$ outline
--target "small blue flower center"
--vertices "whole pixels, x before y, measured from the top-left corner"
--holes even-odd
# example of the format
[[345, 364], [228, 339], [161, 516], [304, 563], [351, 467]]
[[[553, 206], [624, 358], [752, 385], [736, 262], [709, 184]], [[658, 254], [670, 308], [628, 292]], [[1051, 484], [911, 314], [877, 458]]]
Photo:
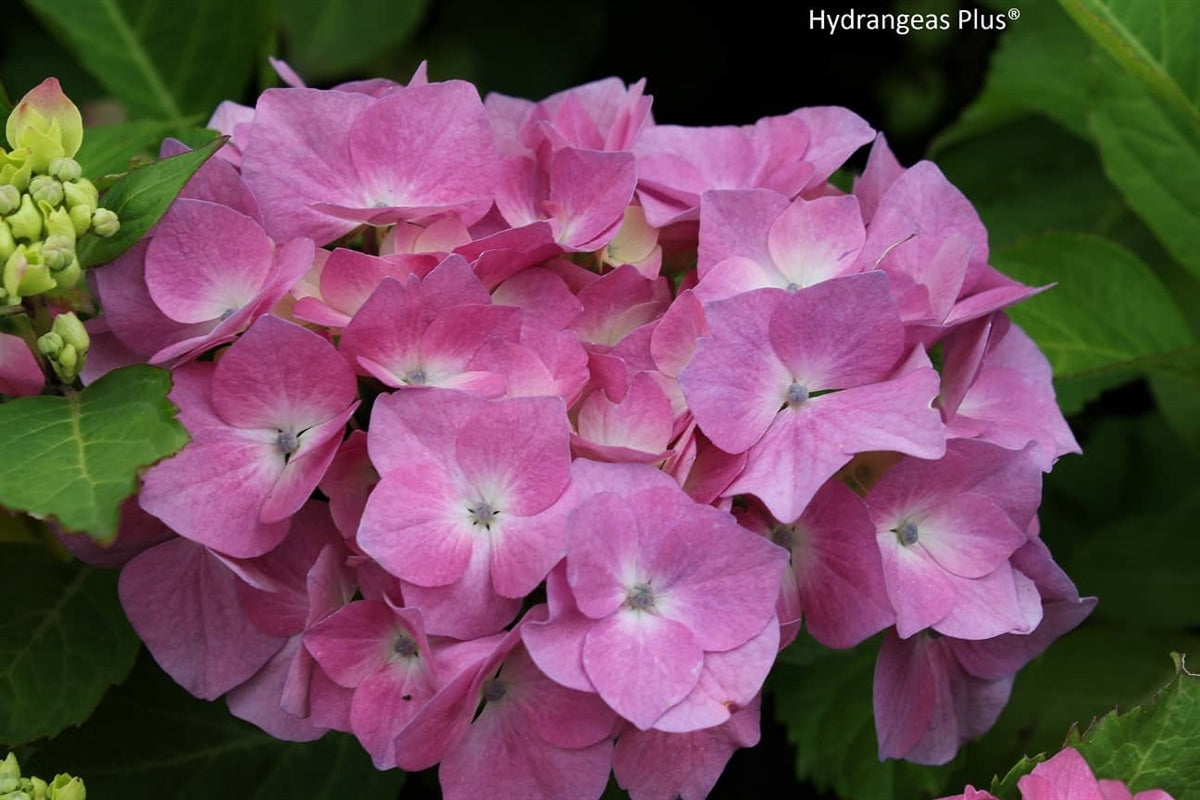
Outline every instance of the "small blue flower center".
[[473, 525], [481, 526], [485, 528], [490, 528], [490, 526], [498, 515], [499, 511], [495, 509], [487, 502], [482, 500], [472, 506], [468, 507], [468, 509]]
[[399, 656], [406, 658], [411, 658], [418, 655], [419, 650], [414, 640], [407, 636], [403, 635], [399, 635], [396, 640], [393, 647], [394, 653]]
[[794, 382], [788, 386], [786, 394], [786, 401], [788, 405], [797, 406], [807, 401], [810, 395], [806, 387], [798, 382]]
[[423, 368], [417, 368], [408, 372], [402, 379], [405, 384], [417, 386], [426, 385], [427, 377]]
[[278, 432], [277, 441], [277, 445], [284, 456], [289, 457], [296, 452], [299, 446], [297, 434], [293, 431], [289, 430], [282, 430]]
[[493, 678], [486, 681], [482, 688], [482, 693], [484, 700], [491, 702], [495, 702], [503, 698], [506, 693], [506, 689], [503, 683], [499, 679]]
[[919, 538], [917, 525], [910, 521], [905, 521], [902, 525], [897, 528], [893, 529], [897, 536], [898, 541], [905, 546], [910, 546], [916, 543]]

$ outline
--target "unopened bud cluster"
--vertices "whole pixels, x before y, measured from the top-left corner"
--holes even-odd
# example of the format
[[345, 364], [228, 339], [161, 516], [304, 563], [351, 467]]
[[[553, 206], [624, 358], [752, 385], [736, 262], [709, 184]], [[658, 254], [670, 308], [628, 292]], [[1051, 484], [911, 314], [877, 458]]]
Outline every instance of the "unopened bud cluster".
[[57, 79], [50, 78], [28, 93], [9, 115], [4, 133], [11, 150], [0, 150], [0, 305], [15, 305], [24, 297], [73, 288], [82, 273], [75, 249], [78, 239], [89, 231], [107, 238], [120, 229], [116, 213], [99, 207], [97, 187], [82, 175], [80, 164], [73, 158], [81, 144], [83, 128], [79, 110], [62, 92]]
[[90, 342], [89, 336], [82, 322], [71, 311], [55, 317], [50, 331], [38, 338], [38, 349], [47, 359], [60, 379], [67, 383], [73, 382], [83, 367]]
[[86, 800], [86, 790], [82, 779], [66, 774], [59, 774], [49, 783], [39, 778], [25, 778], [21, 776], [16, 756], [10, 752], [5, 760], [0, 763], [0, 800]]

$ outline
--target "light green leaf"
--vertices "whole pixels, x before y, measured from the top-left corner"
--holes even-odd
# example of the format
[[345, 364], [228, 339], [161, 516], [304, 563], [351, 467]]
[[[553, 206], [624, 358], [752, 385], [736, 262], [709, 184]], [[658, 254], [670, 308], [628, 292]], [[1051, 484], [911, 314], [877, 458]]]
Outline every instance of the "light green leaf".
[[1200, 6], [1192, 2], [1147, 2], [1143, 0], [1060, 0], [1061, 4], [1085, 32], [1157, 98], [1166, 103], [1200, 131], [1200, 52], [1195, 45], [1200, 39]]
[[1033, 757], [1024, 757], [1006, 773], [1003, 777], [997, 776], [993, 779], [990, 789], [991, 793], [1001, 800], [1020, 800], [1017, 784], [1019, 779], [1030, 772], [1040, 763], [1046, 760], [1046, 754], [1040, 754]]
[[210, 703], [192, 697], [168, 679], [147, 656], [139, 661], [128, 681], [107, 696], [93, 717], [78, 729], [67, 731], [27, 761], [28, 771], [63, 772], [85, 776], [89, 796], [130, 800], [210, 800], [215, 797], [242, 800], [278, 800], [285, 797], [306, 800], [395, 800], [405, 779], [403, 772], [375, 770], [367, 754], [352, 736], [332, 732], [314, 743], [283, 742], [232, 716], [223, 703]]
[[1089, 122], [1107, 174], [1126, 197], [1130, 205], [1155, 233], [1172, 256], [1195, 276], [1200, 277], [1200, 192], [1195, 191], [1200, 182], [1200, 147], [1156, 101], [1133, 81], [1109, 67], [1098, 87]]
[[1055, 233], [1025, 239], [1012, 246], [995, 249], [991, 263], [1010, 276], [1032, 285], [1059, 284], [1039, 295], [1008, 310], [1010, 315], [1035, 340], [1050, 361], [1056, 378], [1071, 380], [1139, 368], [1142, 359], [1186, 348], [1194, 342], [1186, 320], [1151, 270], [1130, 251], [1096, 236]]
[[24, 0], [29, 7], [62, 36], [79, 60], [103, 86], [127, 104], [132, 116], [179, 121], [193, 114], [209, 114], [222, 99], [241, 97], [253, 72], [257, 30], [256, 3], [239, 0], [210, 0], [180, 3], [169, 0]]
[[290, 0], [279, 5], [280, 18], [285, 30], [287, 61], [307, 80], [337, 76], [364, 65], [385, 51], [399, 46], [409, 40], [422, 20], [428, 5], [428, 0]]
[[116, 594], [116, 573], [53, 560], [44, 544], [2, 544], [0, 548], [4, 576], [0, 586], [0, 682], [0, 743], [12, 746], [54, 734], [89, 717], [108, 687], [123, 680], [132, 668], [140, 643], [126, 620]]
[[172, 384], [169, 372], [137, 364], [111, 372], [80, 392], [63, 396], [23, 397], [0, 405], [0, 498], [0, 504], [41, 517], [53, 517], [68, 530], [86, 532], [100, 542], [110, 541], [116, 533], [119, 505], [137, 489], [138, 471], [179, 450], [189, 440], [184, 427], [175, 420], [175, 407], [165, 398]]
[[[775, 699], [775, 717], [786, 727], [788, 739], [796, 747], [796, 773], [799, 780], [810, 781], [821, 791], [833, 790], [839, 796], [868, 800], [938, 795], [947, 785], [953, 766], [934, 768], [893, 760], [880, 763], [873, 714], [872, 685], [878, 641], [873, 641], [849, 651], [824, 650], [818, 658], [811, 647], [792, 645], [798, 657], [778, 661], [772, 671], [768, 686]], [[813, 660], [804, 666], [795, 662]]]
[[1077, 748], [1088, 762], [1097, 777], [1123, 780], [1134, 793], [1155, 788], [1165, 790], [1177, 800], [1194, 800], [1200, 796], [1200, 676], [1188, 672], [1182, 655], [1172, 654], [1176, 669], [1174, 679], [1149, 703], [1122, 714], [1115, 710], [1095, 722], [1083, 734], [1073, 731], [1067, 743]]
[[120, 230], [111, 238], [102, 238], [90, 233], [81, 240], [77, 248], [77, 257], [85, 268], [95, 267], [117, 257], [134, 244], [153, 227], [197, 169], [227, 141], [222, 137], [194, 150], [177, 155], [133, 171], [115, 183], [101, 198], [100, 205], [116, 212], [120, 221]]
[[1087, 90], [1093, 79], [1093, 66], [1088, 60], [1089, 40], [1054, 2], [1020, 3], [1021, 19], [1010, 23], [994, 53], [984, 89], [951, 127], [939, 136], [930, 150], [938, 154], [948, 146], [1004, 125], [1031, 112], [1044, 114], [1080, 137], [1086, 137]]
[[125, 172], [130, 169], [130, 159], [136, 156], [152, 159], [157, 157], [157, 144], [178, 127], [175, 123], [157, 120], [140, 120], [94, 128], [88, 128], [85, 132], [82, 145], [76, 157], [84, 171], [84, 176], [94, 181], [105, 175]]

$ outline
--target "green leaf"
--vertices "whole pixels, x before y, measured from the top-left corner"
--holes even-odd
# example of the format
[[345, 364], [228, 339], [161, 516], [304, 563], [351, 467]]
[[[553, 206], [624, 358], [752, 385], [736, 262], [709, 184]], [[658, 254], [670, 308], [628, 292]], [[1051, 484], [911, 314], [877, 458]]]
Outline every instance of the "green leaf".
[[1200, 513], [1200, 492], [1194, 491], [1174, 506], [1151, 512], [1124, 516], [1097, 530], [1064, 563], [1065, 568], [1082, 590], [1103, 598], [1095, 615], [1149, 628], [1183, 628], [1200, 625], [1200, 539], [1194, 535], [1195, 521]]
[[152, 228], [195, 172], [224, 144], [227, 138], [221, 137], [200, 148], [171, 157], [133, 171], [115, 183], [101, 198], [100, 205], [116, 212], [120, 221], [120, 230], [111, 238], [102, 238], [90, 233], [81, 240], [77, 248], [77, 257], [86, 269], [108, 262], [117, 257], [134, 244]]
[[120, 503], [137, 489], [138, 471], [179, 450], [189, 440], [185, 429], [174, 417], [176, 408], [165, 398], [172, 384], [169, 372], [146, 366], [136, 365], [110, 372], [80, 392], [63, 397], [43, 396], [20, 398], [0, 405], [0, 493], [0, 504], [41, 517], [53, 517], [68, 530], [86, 532], [98, 541], [108, 542], [115, 536]]
[[136, 156], [157, 157], [157, 144], [178, 127], [175, 123], [157, 120], [140, 120], [131, 122], [86, 129], [81, 147], [75, 158], [83, 168], [84, 176], [94, 181], [105, 175], [124, 172], [130, 169], [130, 159]]
[[168, 0], [25, 0], [27, 5], [62, 36], [82, 64], [103, 86], [127, 104], [132, 116], [179, 121], [193, 114], [209, 114], [222, 99], [241, 97], [253, 72], [256, 37], [256, 3], [239, 0], [211, 0], [183, 4]]
[[1107, 173], [1135, 211], [1155, 233], [1172, 256], [1195, 276], [1200, 277], [1200, 194], [1194, 190], [1200, 180], [1200, 150], [1195, 139], [1186, 134], [1175, 119], [1135, 82], [1118, 74], [1110, 67], [1097, 88], [1095, 102], [1089, 122]]
[[399, 46], [409, 40], [424, 17], [429, 0], [290, 0], [279, 5], [280, 18], [286, 33], [288, 63], [307, 79], [337, 76], [364, 65], [385, 51]]
[[951, 182], [971, 200], [986, 226], [992, 248], [1013, 243], [1022, 236], [1053, 231], [1104, 232], [1125, 207], [1125, 200], [1110, 184], [1095, 153], [1088, 143], [1046, 119], [1032, 115], [948, 148], [938, 155], [938, 164]]
[[994, 53], [984, 89], [951, 127], [939, 135], [931, 150], [938, 153], [948, 146], [1004, 125], [1031, 112], [1043, 113], [1080, 137], [1086, 137], [1087, 90], [1093, 79], [1093, 65], [1088, 61], [1089, 40], [1059, 7], [1050, 1], [1020, 4], [1021, 18], [1009, 25]]
[[140, 641], [129, 626], [116, 595], [117, 573], [54, 560], [42, 544], [1, 544], [4, 577], [0, 584], [0, 689], [0, 742], [12, 746], [57, 733], [67, 726], [80, 723], [90, 715], [109, 686], [122, 681], [133, 667]]
[[[14, 107], [13, 103], [2, 81], [0, 83], [0, 119], [6, 122]], [[0, 143], [7, 144], [4, 139], [4, 133], [0, 130]]]
[[797, 650], [798, 658], [778, 661], [772, 671], [768, 685], [775, 699], [775, 716], [786, 728], [788, 739], [796, 748], [796, 774], [800, 781], [810, 780], [820, 791], [833, 790], [837, 795], [865, 800], [936, 795], [946, 787], [953, 767], [932, 768], [895, 760], [879, 761], [873, 714], [872, 685], [878, 642], [874, 641], [849, 651], [826, 651], [804, 667], [794, 662], [812, 657], [812, 649], [801, 645]]
[[1131, 791], [1136, 792], [1157, 788], [1165, 790], [1177, 800], [1194, 800], [1200, 796], [1200, 676], [1188, 672], [1182, 655], [1174, 652], [1175, 675], [1171, 682], [1147, 704], [1123, 714], [1113, 711], [1095, 722], [1082, 734], [1074, 730], [1066, 743], [1079, 749], [1098, 778], [1115, 778], [1126, 782]]
[[1085, 32], [1157, 98], [1168, 104], [1200, 131], [1200, 51], [1194, 46], [1200, 38], [1200, 6], [1189, 2], [1149, 3], [1144, 0], [1060, 0], [1061, 4]]
[[1008, 311], [1011, 316], [1035, 340], [1050, 361], [1056, 378], [1071, 380], [1139, 368], [1142, 359], [1188, 347], [1193, 341], [1188, 323], [1152, 271], [1130, 251], [1096, 236], [1055, 233], [1025, 239], [1011, 246], [994, 250], [991, 263], [1010, 276], [1032, 285], [1059, 284]]
[[65, 771], [85, 778], [90, 796], [128, 800], [209, 800], [216, 797], [242, 800], [274, 800], [291, 797], [306, 800], [395, 800], [405, 779], [398, 770], [376, 771], [361, 745], [350, 736], [332, 732], [314, 743], [295, 743], [278, 740], [231, 715], [223, 703], [211, 703], [193, 698], [167, 678], [147, 656], [139, 660], [129, 680], [108, 695], [90, 720], [78, 729], [67, 731], [22, 764], [32, 773]]

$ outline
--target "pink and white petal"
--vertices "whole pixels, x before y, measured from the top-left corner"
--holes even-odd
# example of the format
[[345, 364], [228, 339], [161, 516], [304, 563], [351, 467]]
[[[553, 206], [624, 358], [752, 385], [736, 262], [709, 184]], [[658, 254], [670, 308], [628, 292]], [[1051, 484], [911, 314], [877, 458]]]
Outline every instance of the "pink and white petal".
[[648, 453], [660, 453], [665, 450], [671, 438], [673, 418], [670, 401], [649, 373], [642, 372], [635, 375], [624, 399], [619, 403], [610, 402], [601, 392], [594, 392], [587, 397], [578, 411], [577, 427], [580, 437], [597, 444], [624, 447]]
[[179, 537], [156, 546], [133, 558], [122, 571], [118, 588], [125, 614], [160, 666], [191, 694], [210, 701], [251, 678], [283, 645], [285, 640], [262, 633], [243, 613], [236, 594], [240, 579], [204, 548]]
[[903, 328], [888, 289], [887, 275], [875, 270], [863, 274], [840, 277], [788, 294], [771, 314], [769, 329], [770, 346], [794, 379], [809, 391], [850, 388], [886, 379], [904, 353]]
[[964, 640], [986, 640], [1009, 633], [1029, 634], [1041, 623], [1043, 616], [1042, 603], [1032, 580], [1005, 564], [989, 575], [973, 580], [958, 579], [955, 604], [946, 616], [933, 625], [934, 629], [945, 635]]
[[221, 318], [249, 303], [264, 285], [273, 260], [273, 244], [256, 221], [226, 206], [200, 200], [178, 199], [158, 224], [146, 252], [145, 279], [151, 298], [166, 315], [179, 323], [197, 323]]
[[387, 473], [372, 492], [367, 502], [357, 536], [358, 546], [396, 577], [425, 586], [447, 585], [459, 579], [466, 570], [475, 549], [483, 546], [472, 529], [467, 506], [471, 499], [462, 497], [450, 476], [434, 463], [424, 462]]
[[814, 166], [814, 174], [805, 188], [808, 189], [825, 182], [852, 154], [875, 138], [875, 131], [862, 118], [845, 108], [837, 106], [812, 106], [798, 109], [790, 113], [787, 117], [803, 122], [809, 131], [809, 143], [803, 159]]
[[869, 153], [866, 166], [861, 176], [854, 180], [853, 192], [859, 200], [864, 220], [871, 221], [882, 197], [890, 185], [905, 171], [888, 147], [884, 134], [878, 133]]
[[408, 659], [400, 658], [391, 662], [367, 678], [355, 689], [350, 710], [351, 730], [368, 753], [377, 769], [389, 769], [395, 766], [396, 755], [394, 742], [401, 730], [434, 695], [436, 691], [433, 679], [422, 659]]
[[356, 399], [357, 389], [353, 372], [329, 342], [312, 331], [274, 316], [266, 315], [257, 319], [251, 327], [224, 355], [214, 370], [212, 392], [214, 407], [227, 423], [244, 428], [272, 428], [296, 434], [342, 414]]
[[703, 652], [688, 629], [680, 623], [646, 612], [624, 610], [596, 623], [585, 639], [583, 653], [584, 669], [600, 697], [616, 712], [642, 730], [648, 729], [669, 709], [689, 694], [698, 682], [703, 663]]
[[557, 683], [568, 688], [586, 692], [595, 691], [583, 668], [582, 655], [584, 639], [594, 622], [579, 611], [566, 579], [566, 566], [558, 566], [548, 575], [546, 588], [550, 618], [543, 621], [531, 621], [522, 626], [522, 640], [531, 657], [541, 671]]
[[907, 638], [937, 623], [948, 615], [958, 600], [962, 585], [966, 580], [949, 575], [919, 550], [920, 544], [904, 548], [892, 531], [885, 531], [877, 536], [882, 559], [883, 571], [887, 593], [896, 614], [896, 630], [900, 637]]
[[788, 281], [768, 262], [760, 262], [741, 256], [730, 256], [712, 266], [693, 290], [697, 298], [707, 304], [746, 292], [764, 288], [788, 289]]
[[665, 713], [654, 725], [654, 729], [674, 733], [696, 731], [724, 724], [734, 714], [750, 705], [758, 695], [778, 653], [780, 641], [780, 627], [774, 618], [758, 635], [734, 649], [722, 652], [705, 652], [704, 667], [696, 687], [685, 699]]
[[[624, 602], [628, 585], [644, 577], [636, 574], [639, 540], [637, 519], [626, 498], [611, 492], [604, 492], [588, 496], [569, 514], [568, 521], [567, 578], [580, 611], [590, 618], [601, 619], [617, 611]], [[678, 491], [673, 483], [671, 490]]]
[[338, 415], [301, 433], [298, 439], [299, 448], [289, 457], [275, 485], [265, 499], [260, 512], [260, 521], [268, 524], [289, 517], [301, 507], [317, 487], [337, 452], [348, 420], [357, 406], [355, 402]]
[[551, 570], [566, 554], [568, 531], [565, 521], [570, 507], [563, 503], [556, 503], [546, 510], [535, 515], [502, 519], [488, 531], [490, 542], [492, 586], [503, 597], [522, 598], [530, 594], [547, 576]]
[[568, 484], [570, 464], [569, 431], [564, 403], [557, 397], [524, 397], [493, 403], [468, 418], [456, 437], [455, 452], [457, 462], [463, 473], [477, 491], [503, 515], [530, 516], [546, 509], [558, 499]]
[[819, 282], [857, 271], [856, 260], [865, 240], [865, 231], [857, 200], [852, 194], [838, 197], [825, 197], [810, 201], [797, 199], [773, 222], [768, 235], [768, 245], [774, 266], [785, 278], [788, 284], [803, 287], [811, 286]]
[[783, 402], [791, 376], [769, 347], [768, 321], [787, 295], [784, 291], [765, 289], [747, 293], [711, 304], [706, 310], [713, 337], [701, 340], [695, 355], [679, 375], [679, 384], [699, 427], [714, 444], [729, 453], [744, 453], [760, 439], [771, 425]]
[[393, 654], [395, 634], [405, 626], [387, 604], [381, 601], [362, 600], [350, 603], [309, 628], [304, 634], [304, 645], [332, 680], [347, 688], [355, 688], [371, 675], [382, 669]]
[[700, 207], [700, 223], [697, 266], [700, 280], [706, 279], [710, 271], [723, 261], [734, 257], [747, 259], [754, 264], [769, 266], [773, 264], [768, 242], [768, 234], [774, 221], [788, 209], [790, 204], [787, 196], [766, 189], [747, 189], [743, 190], [707, 191], [702, 195]]
[[545, 205], [551, 215], [557, 241], [568, 248], [588, 252], [598, 249], [615, 235], [632, 198], [637, 179], [634, 155], [628, 152], [606, 152], [566, 148], [555, 153], [549, 172], [549, 199]]
[[273, 439], [238, 429], [228, 429], [220, 433], [214, 432], [204, 441], [195, 440], [173, 457], [156, 465], [145, 474], [140, 499], [142, 508], [158, 518], [185, 537], [236, 558], [259, 556], [274, 548], [288, 534], [287, 520], [266, 524], [259, 520], [261, 508], [284, 468], [284, 459]]
[[515, 618], [521, 607], [521, 598], [502, 597], [495, 592], [491, 575], [490, 550], [486, 545], [477, 545], [465, 570], [459, 580], [444, 586], [425, 587], [410, 583], [403, 583], [403, 598], [414, 607], [422, 610], [426, 631], [432, 635], [469, 639], [487, 636], [503, 630]]
[[1024, 532], [1017, 528], [1007, 514], [999, 509], [990, 497], [974, 492], [966, 492], [935, 507], [919, 520], [913, 520], [917, 527], [919, 539], [927, 553], [946, 571], [964, 578], [979, 578], [994, 571], [1027, 541]]

